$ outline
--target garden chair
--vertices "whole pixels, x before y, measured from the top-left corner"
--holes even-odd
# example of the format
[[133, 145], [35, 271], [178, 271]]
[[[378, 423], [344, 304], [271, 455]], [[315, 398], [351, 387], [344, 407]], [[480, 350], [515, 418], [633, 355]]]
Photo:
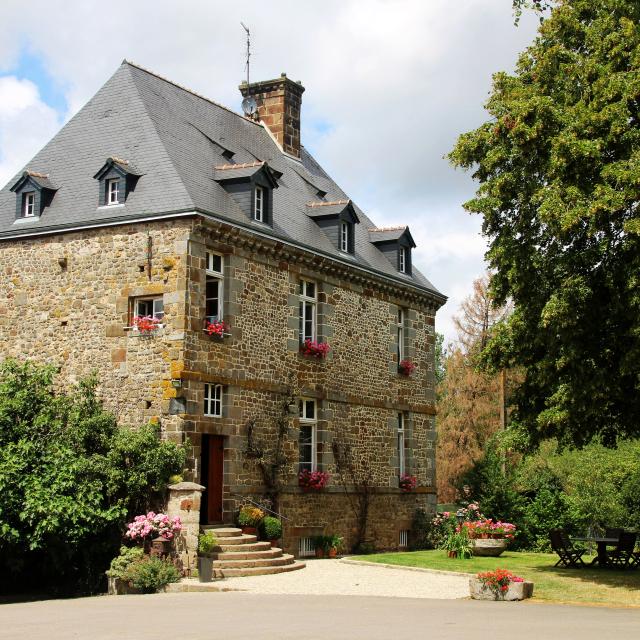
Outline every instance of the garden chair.
[[634, 550], [637, 536], [635, 532], [630, 532], [622, 531], [619, 538], [619, 541], [615, 549], [607, 553], [607, 556], [609, 564], [618, 568], [630, 568], [635, 566], [635, 557]]
[[571, 541], [564, 530], [560, 529], [555, 529], [550, 531], [550, 540], [553, 551], [560, 557], [554, 566], [575, 567], [586, 566], [581, 556], [586, 552], [576, 548]]

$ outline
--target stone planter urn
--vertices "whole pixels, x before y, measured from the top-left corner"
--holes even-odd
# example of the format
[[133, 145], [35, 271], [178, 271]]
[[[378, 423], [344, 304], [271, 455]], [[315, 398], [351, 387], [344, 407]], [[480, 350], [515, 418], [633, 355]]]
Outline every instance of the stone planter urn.
[[122, 595], [139, 594], [142, 592], [130, 586], [128, 582], [126, 582], [119, 578], [108, 576], [108, 595]]
[[508, 540], [505, 538], [490, 539], [492, 538], [475, 538], [471, 540], [472, 544], [472, 553], [474, 556], [491, 557], [497, 557], [501, 555], [508, 546]]
[[525, 581], [523, 582], [513, 582], [509, 584], [507, 591], [503, 592], [496, 592], [485, 585], [477, 577], [473, 577], [469, 580], [470, 594], [471, 598], [479, 600], [518, 601], [532, 597], [533, 593], [534, 583]]

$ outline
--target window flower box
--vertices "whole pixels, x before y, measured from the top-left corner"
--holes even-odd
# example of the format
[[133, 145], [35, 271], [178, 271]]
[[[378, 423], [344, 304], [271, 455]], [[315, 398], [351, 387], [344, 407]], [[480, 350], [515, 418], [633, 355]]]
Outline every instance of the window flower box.
[[402, 375], [406, 377], [410, 377], [416, 369], [416, 365], [412, 361], [408, 359], [404, 359], [399, 362], [398, 368], [398, 372]]
[[217, 321], [211, 322], [206, 319], [205, 324], [203, 331], [208, 335], [214, 338], [221, 340], [226, 336], [230, 336], [229, 329], [228, 325], [223, 321]]
[[408, 493], [416, 489], [417, 485], [417, 477], [407, 473], [405, 473], [400, 476], [399, 481], [399, 487], [403, 493]]
[[300, 353], [307, 357], [319, 359], [325, 359], [331, 348], [328, 343], [323, 343], [307, 339], [300, 345]]
[[139, 335], [145, 337], [156, 335], [157, 330], [163, 327], [162, 319], [151, 316], [135, 316], [132, 320], [132, 326], [129, 328]]
[[298, 484], [305, 492], [314, 491], [320, 491], [328, 484], [330, 476], [329, 473], [321, 471], [310, 471], [307, 469], [303, 469], [298, 476]]

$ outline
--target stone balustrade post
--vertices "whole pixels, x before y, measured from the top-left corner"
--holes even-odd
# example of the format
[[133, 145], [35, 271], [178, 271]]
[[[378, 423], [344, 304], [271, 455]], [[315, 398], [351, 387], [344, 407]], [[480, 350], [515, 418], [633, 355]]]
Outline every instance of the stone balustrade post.
[[170, 517], [179, 516], [183, 526], [179, 536], [175, 540], [176, 552], [185, 570], [189, 571], [197, 566], [197, 553], [200, 524], [200, 510], [202, 493], [206, 487], [192, 482], [181, 482], [168, 486], [169, 494], [167, 508], [167, 513]]

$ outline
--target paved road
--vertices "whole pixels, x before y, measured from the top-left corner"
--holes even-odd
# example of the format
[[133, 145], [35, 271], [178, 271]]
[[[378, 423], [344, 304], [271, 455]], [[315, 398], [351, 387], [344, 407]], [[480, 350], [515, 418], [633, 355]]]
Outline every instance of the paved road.
[[638, 638], [640, 631], [640, 610], [545, 605], [541, 604], [339, 596], [262, 595], [236, 592], [223, 593], [195, 593], [89, 598], [0, 605], [0, 639], [5, 640], [157, 640], [163, 638], [175, 638], [179, 640], [301, 640], [339, 640], [407, 638], [461, 640], [481, 638], [496, 640], [600, 640], [612, 638]]

